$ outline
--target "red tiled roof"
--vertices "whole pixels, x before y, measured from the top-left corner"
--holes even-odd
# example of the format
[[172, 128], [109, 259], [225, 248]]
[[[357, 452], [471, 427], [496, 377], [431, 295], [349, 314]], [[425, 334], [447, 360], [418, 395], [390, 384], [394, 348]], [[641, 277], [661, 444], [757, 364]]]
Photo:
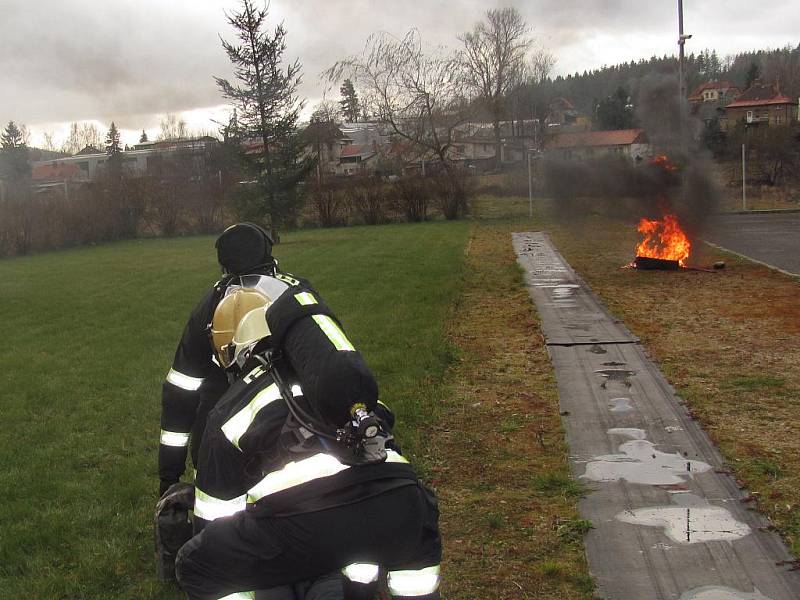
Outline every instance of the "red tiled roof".
[[770, 85], [763, 85], [757, 83], [747, 90], [736, 100], [724, 108], [750, 107], [783, 104], [793, 104], [792, 99], [781, 93], [776, 86]]
[[80, 167], [75, 164], [63, 163], [51, 163], [47, 164], [34, 165], [32, 171], [32, 179], [38, 181], [68, 181], [73, 179], [81, 171]]
[[787, 96], [782, 94], [779, 94], [772, 98], [761, 100], [753, 99], [755, 100], [747, 100], [739, 99], [725, 106], [725, 108], [750, 107], [784, 104], [794, 104], [793, 100]]
[[635, 143], [647, 143], [647, 138], [643, 129], [628, 129], [626, 130], [571, 132], [559, 133], [553, 136], [545, 145], [549, 148], [564, 148], [610, 146], [629, 145]]
[[700, 85], [690, 94], [689, 99], [701, 99], [702, 92], [709, 90], [713, 90], [738, 89], [738, 87], [731, 82], [726, 80], [722, 80], [720, 81], [709, 81]]
[[372, 145], [368, 144], [350, 144], [342, 148], [340, 156], [342, 158], [358, 156], [370, 156], [376, 153], [375, 152]]

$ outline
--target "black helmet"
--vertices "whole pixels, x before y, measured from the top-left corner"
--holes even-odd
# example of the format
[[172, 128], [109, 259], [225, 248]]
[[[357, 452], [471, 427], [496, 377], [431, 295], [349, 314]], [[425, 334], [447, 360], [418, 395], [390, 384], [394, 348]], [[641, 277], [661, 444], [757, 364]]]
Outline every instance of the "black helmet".
[[253, 223], [243, 222], [228, 227], [218, 238], [215, 244], [217, 250], [218, 262], [226, 273], [237, 275], [244, 274], [266, 266], [270, 267], [275, 263], [271, 253], [273, 244], [273, 239], [265, 229]]

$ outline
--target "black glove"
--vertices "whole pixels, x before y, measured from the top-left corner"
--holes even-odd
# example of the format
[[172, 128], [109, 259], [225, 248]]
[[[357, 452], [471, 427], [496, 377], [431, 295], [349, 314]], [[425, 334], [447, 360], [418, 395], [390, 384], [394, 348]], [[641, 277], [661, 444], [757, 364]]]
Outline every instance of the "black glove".
[[163, 497], [167, 489], [179, 481], [177, 480], [171, 480], [161, 479], [160, 482], [159, 493], [159, 497]]

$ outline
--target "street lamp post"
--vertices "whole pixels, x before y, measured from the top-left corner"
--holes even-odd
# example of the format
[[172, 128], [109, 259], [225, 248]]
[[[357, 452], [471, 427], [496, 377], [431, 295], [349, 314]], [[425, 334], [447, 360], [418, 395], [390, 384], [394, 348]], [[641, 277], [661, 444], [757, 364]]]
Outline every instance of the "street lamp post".
[[532, 149], [528, 148], [527, 151], [528, 175], [529, 182], [529, 218], [532, 218], [533, 214], [533, 199], [532, 176], [532, 172], [531, 157]]
[[678, 66], [679, 82], [679, 130], [681, 150], [685, 156], [687, 150], [685, 124], [685, 106], [686, 95], [685, 82], [683, 70], [684, 64], [684, 48], [686, 40], [691, 39], [692, 35], [688, 35], [684, 34], [683, 16], [683, 0], [678, 0], [678, 14], [679, 36], [678, 40], [679, 52], [679, 62]]

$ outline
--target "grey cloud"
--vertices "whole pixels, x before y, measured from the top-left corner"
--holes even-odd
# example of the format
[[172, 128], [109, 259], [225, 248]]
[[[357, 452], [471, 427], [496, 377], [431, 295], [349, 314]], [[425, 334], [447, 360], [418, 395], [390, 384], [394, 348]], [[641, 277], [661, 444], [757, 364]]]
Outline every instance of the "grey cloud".
[[[11, 119], [29, 123], [91, 119], [127, 121], [132, 129], [139, 126], [133, 121], [154, 113], [173, 112], [217, 105], [223, 102], [211, 76], [228, 76], [231, 68], [219, 44], [219, 34], [232, 38], [222, 10], [236, 8], [238, 0], [56, 0], [0, 0], [3, 34], [0, 38], [0, 68], [4, 93], [0, 95], [0, 121]], [[539, 42], [558, 55], [558, 72], [588, 69], [674, 50], [677, 24], [675, 2], [644, 0], [536, 0], [511, 2], [499, 0], [271, 0], [272, 21], [283, 20], [289, 32], [287, 55], [303, 63], [304, 80], [300, 94], [317, 99], [323, 93], [318, 74], [338, 59], [361, 51], [369, 34], [381, 30], [400, 35], [415, 26], [428, 43], [456, 46], [458, 33], [468, 30], [488, 9], [515, 4], [530, 24]], [[778, 3], [748, 19], [741, 16], [752, 12], [750, 0], [709, 0], [685, 5], [687, 30], [696, 34], [691, 46], [696, 50], [707, 47], [739, 49], [790, 42], [800, 28], [800, 16], [793, 2]], [[610, 46], [599, 52], [587, 43], [599, 37]]]
[[212, 78], [212, 74], [227, 75], [230, 70], [216, 33], [226, 27], [221, 7], [196, 9], [202, 3], [142, 1], [100, 3], [77, 0], [48, 3], [3, 0], [4, 34], [0, 39], [0, 68], [7, 93], [0, 96], [0, 117], [27, 122], [104, 118], [109, 119], [134, 112], [142, 113], [183, 110], [220, 103], [220, 98]]

